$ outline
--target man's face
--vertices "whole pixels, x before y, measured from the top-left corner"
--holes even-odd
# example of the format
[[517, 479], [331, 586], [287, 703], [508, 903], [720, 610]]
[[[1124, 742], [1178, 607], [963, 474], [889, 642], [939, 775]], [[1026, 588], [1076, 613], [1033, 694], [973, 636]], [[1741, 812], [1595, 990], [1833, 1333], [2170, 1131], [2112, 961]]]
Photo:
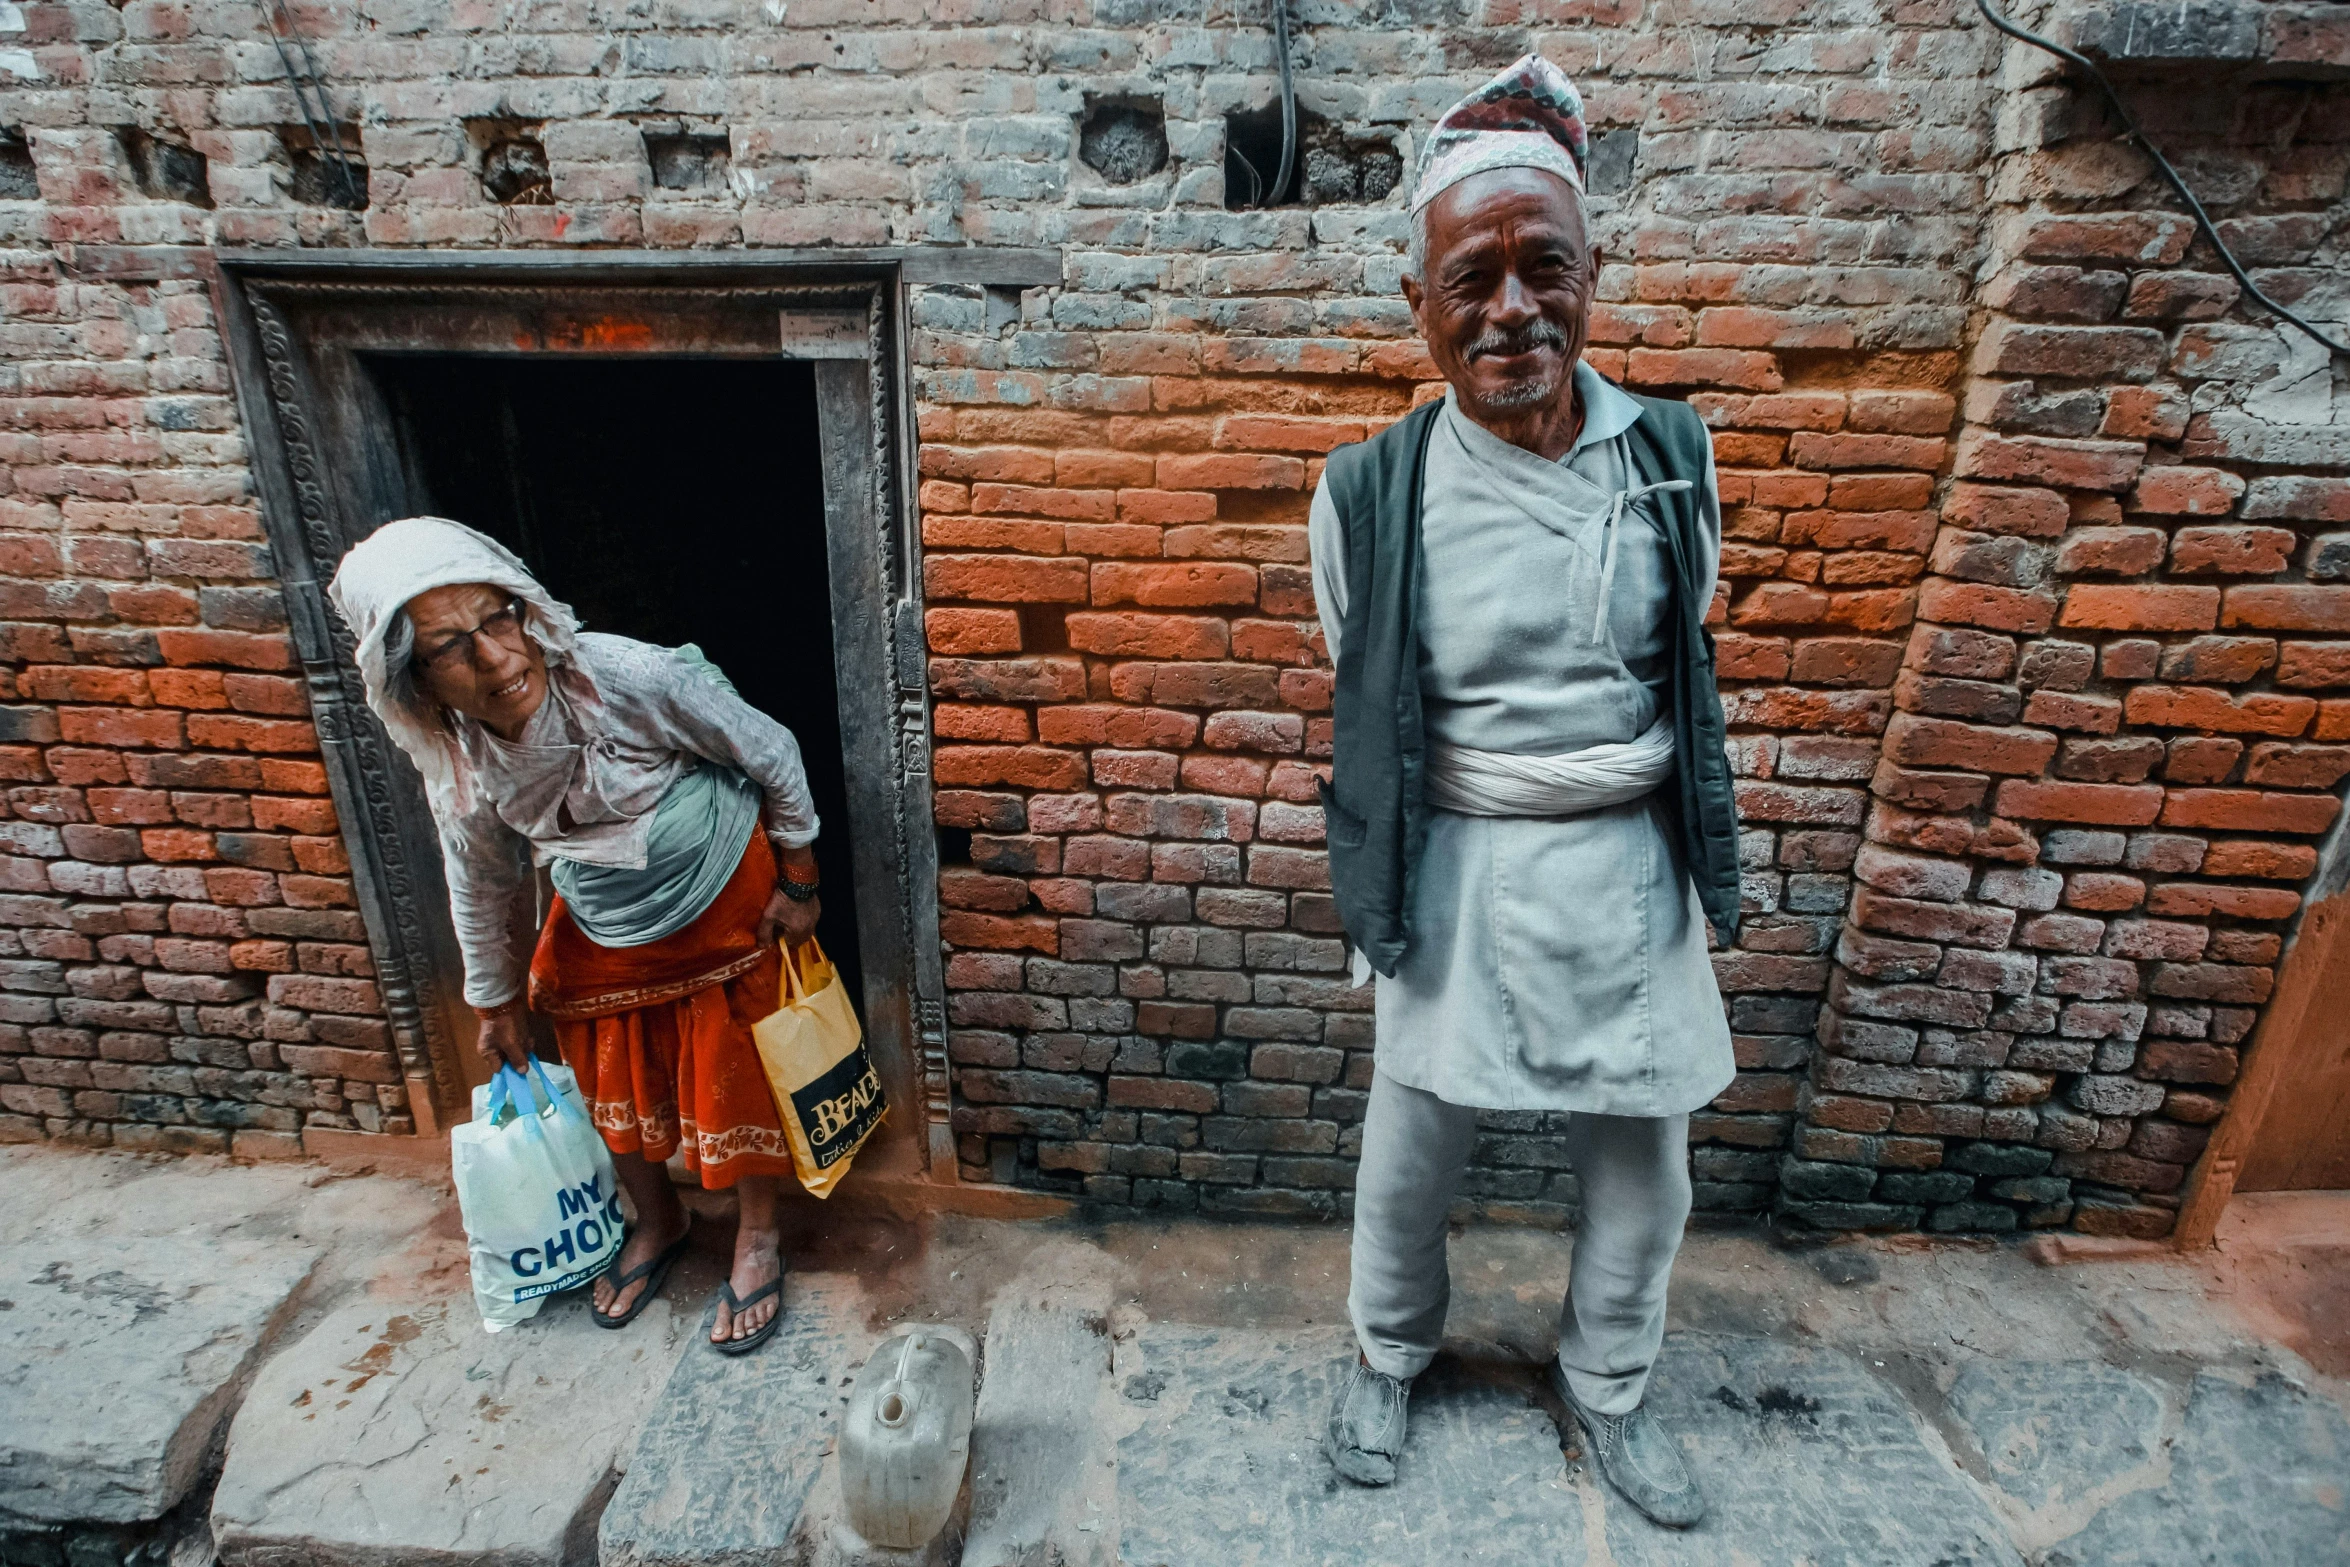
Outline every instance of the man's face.
[[1547, 171], [1506, 167], [1472, 176], [1446, 189], [1425, 209], [1426, 239], [1423, 277], [1403, 281], [1406, 296], [1434, 361], [1471, 416], [1506, 419], [1557, 404], [1587, 340], [1589, 310], [1600, 260], [1586, 236], [1580, 199], [1566, 182]]

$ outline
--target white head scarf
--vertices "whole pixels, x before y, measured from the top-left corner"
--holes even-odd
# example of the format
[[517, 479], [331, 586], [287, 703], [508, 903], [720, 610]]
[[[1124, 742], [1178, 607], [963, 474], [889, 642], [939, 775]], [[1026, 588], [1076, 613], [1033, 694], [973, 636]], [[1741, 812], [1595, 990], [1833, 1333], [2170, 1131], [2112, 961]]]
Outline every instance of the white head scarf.
[[422, 773], [435, 814], [446, 821], [465, 812], [471, 803], [465, 767], [447, 718], [418, 688], [404, 665], [413, 639], [403, 610], [410, 599], [433, 588], [480, 582], [521, 597], [529, 607], [528, 631], [546, 655], [551, 672], [572, 664], [580, 624], [570, 607], [553, 599], [516, 556], [493, 539], [463, 524], [437, 517], [413, 517], [386, 523], [346, 554], [327, 592], [356, 639], [354, 655], [370, 707]]

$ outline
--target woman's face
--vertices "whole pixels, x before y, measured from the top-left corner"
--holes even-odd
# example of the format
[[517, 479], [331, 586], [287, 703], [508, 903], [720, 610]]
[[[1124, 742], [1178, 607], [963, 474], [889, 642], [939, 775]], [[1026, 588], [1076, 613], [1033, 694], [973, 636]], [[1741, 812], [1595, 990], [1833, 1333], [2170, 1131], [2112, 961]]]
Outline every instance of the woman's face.
[[475, 719], [511, 740], [537, 710], [547, 692], [546, 664], [538, 644], [526, 634], [527, 604], [503, 590], [484, 583], [448, 585], [418, 594], [404, 606], [414, 631], [413, 669], [420, 688], [435, 702]]

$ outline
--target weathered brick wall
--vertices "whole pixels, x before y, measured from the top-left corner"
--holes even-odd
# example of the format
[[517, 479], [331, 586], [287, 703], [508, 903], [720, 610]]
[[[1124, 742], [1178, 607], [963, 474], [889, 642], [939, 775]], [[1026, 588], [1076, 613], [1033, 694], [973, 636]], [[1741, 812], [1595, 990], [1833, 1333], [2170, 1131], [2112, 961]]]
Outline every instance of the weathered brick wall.
[[[1274, 101], [1268, 11], [1134, 0], [911, 6], [750, 2], [658, 7], [324, 4], [297, 13], [367, 164], [365, 211], [338, 206], [254, 16], [175, 3], [26, 5], [33, 78], [0, 76], [0, 208], [5, 277], [10, 844], [0, 1132], [198, 1143], [227, 1127], [406, 1126], [251, 504], [209, 300], [198, 285], [76, 282], [57, 263], [60, 243], [746, 246], [907, 242], [1060, 247], [1067, 275], [1006, 318], [977, 290], [910, 294], [960, 1150], [967, 1176], [1211, 1212], [1341, 1212], [1369, 1066], [1368, 993], [1346, 989], [1311, 776], [1328, 755], [1329, 678], [1313, 617], [1302, 522], [1321, 461], [1434, 390], [1397, 289], [1411, 133], [1496, 65], [1538, 46], [1578, 78], [1594, 121], [1595, 234], [1609, 257], [1591, 357], [1637, 390], [1690, 397], [1715, 430], [1729, 534], [1716, 620], [1746, 831], [1750, 921], [1719, 967], [1743, 1071], [1693, 1131], [1702, 1203], [1835, 1222], [2063, 1222], [2141, 1225], [2216, 1110], [2257, 996], [2164, 991], [2265, 973], [2310, 856], [2307, 833], [2234, 827], [2193, 867], [2142, 860], [2191, 835], [2189, 785], [2283, 796], [2314, 821], [2339, 714], [2257, 736], [2341, 668], [2332, 588], [2263, 610], [2228, 565], [2323, 585], [2346, 457], [2279, 395], [2332, 384], [2209, 291], [2209, 266], [2109, 134], [1997, 45], [1959, 0], [1687, 5], [1351, 0], [1298, 8], [1298, 93], [1314, 128], [1307, 202], [1264, 212], [1226, 209], [1226, 116]], [[2287, 286], [2322, 297], [2341, 188], [2341, 100], [2326, 88], [2292, 112], [2178, 127]], [[1488, 1209], [1553, 1214], [1573, 1196], [1552, 1125], [1495, 1116], [1471, 1192]], [[1080, 156], [1088, 122], [1115, 104], [1163, 114], [1164, 165]], [[2068, 822], [2089, 784], [2159, 801], [2147, 823]], [[2205, 626], [2098, 622], [2183, 591], [2212, 606]], [[2195, 631], [2277, 645], [2238, 683], [2221, 657]], [[2251, 529], [2207, 542], [2192, 509], [2220, 492]], [[2113, 216], [2163, 237], [2130, 250]]]
[[[2350, 482], [2350, 397], [2341, 368], [2305, 336], [2231, 311], [2240, 291], [2139, 151], [2117, 139], [2102, 107], [2019, 50], [2009, 69], [2024, 89], [2002, 110], [1981, 331], [1940, 532], [1898, 684], [1850, 914], [1783, 1192], [1786, 1208], [1813, 1221], [1978, 1230], [2067, 1223], [2104, 1233], [2166, 1234], [2184, 1176], [2220, 1115], [2339, 795], [2350, 757]], [[2341, 239], [2350, 156], [2350, 86], [2281, 80], [2214, 93], [2167, 72], [2131, 82], [2124, 96], [2196, 187], [2262, 288], [2344, 337], [2350, 290]]]
[[[52, 212], [15, 200], [0, 217], [16, 250], [0, 258], [0, 474], [0, 760], [7, 810], [0, 827], [0, 1138], [52, 1138], [141, 1149], [285, 1151], [303, 1125], [390, 1132], [413, 1130], [388, 1043], [322, 767], [247, 482], [208, 297], [191, 282], [122, 289], [64, 282], [42, 249]], [[97, 172], [77, 171], [75, 193], [95, 202], [112, 192]]]
[[[966, 1168], [1131, 1202], [1234, 1212], [1339, 1212], [1371, 1069], [1369, 991], [1349, 989], [1327, 885], [1312, 770], [1329, 755], [1329, 677], [1313, 619], [1303, 521], [1324, 453], [1383, 427], [1436, 388], [1400, 298], [1401, 202], [1225, 213], [1214, 115], [1267, 95], [1230, 68], [1263, 60], [1261, 35], [1181, 32], [1153, 51], [1178, 160], [1148, 184], [1120, 188], [1068, 169], [1070, 211], [1024, 204], [1013, 237], [1070, 246], [1067, 287], [1030, 294], [1022, 321], [988, 332], [979, 299], [929, 295], [916, 316], [941, 822], [969, 835], [969, 862], [945, 873], [959, 1128]], [[1748, 1211], [1768, 1204], [1789, 1133], [1903, 643], [1935, 525], [1930, 503], [1953, 428], [1989, 124], [1980, 36], [1926, 7], [1756, 33], [1728, 6], [1667, 19], [1634, 8], [1441, 33], [1369, 10], [1305, 38], [1304, 103], [1354, 129], [1405, 132], [1520, 50], [1609, 64], [1578, 75], [1602, 148], [1594, 233], [1609, 258], [1590, 356], [1601, 371], [1647, 393], [1691, 396], [1716, 431], [1727, 519], [1721, 656], [1738, 756], [1753, 918], [1718, 964], [1744, 1071], [1694, 1131], [1701, 1204]], [[1573, 1197], [1555, 1125], [1491, 1116], [1471, 1190], [1488, 1208], [1550, 1212]], [[1064, 117], [1033, 143], [1057, 184], [1068, 160]]]

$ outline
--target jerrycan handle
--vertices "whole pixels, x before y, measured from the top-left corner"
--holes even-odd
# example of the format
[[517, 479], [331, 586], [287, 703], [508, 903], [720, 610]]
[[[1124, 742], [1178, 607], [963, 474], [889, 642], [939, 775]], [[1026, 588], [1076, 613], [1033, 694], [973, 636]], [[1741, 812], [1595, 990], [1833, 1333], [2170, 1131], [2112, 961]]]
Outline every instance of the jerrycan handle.
[[924, 1346], [925, 1342], [920, 1334], [911, 1334], [906, 1339], [895, 1375], [885, 1387], [875, 1406], [875, 1418], [883, 1427], [894, 1430], [901, 1428], [914, 1416], [920, 1405], [919, 1390], [906, 1380], [912, 1356]]

